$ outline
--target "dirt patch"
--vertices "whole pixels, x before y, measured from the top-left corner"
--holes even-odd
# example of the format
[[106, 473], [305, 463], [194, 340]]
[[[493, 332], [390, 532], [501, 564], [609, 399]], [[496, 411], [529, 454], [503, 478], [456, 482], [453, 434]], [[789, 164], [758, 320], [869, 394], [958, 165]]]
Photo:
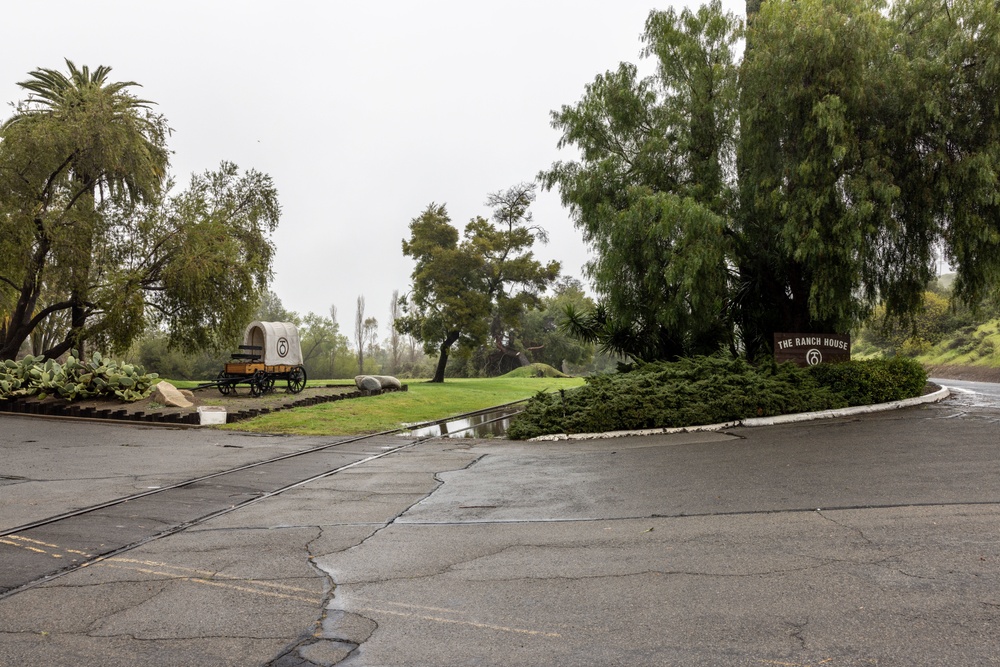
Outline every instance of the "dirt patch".
[[[322, 398], [346, 395], [357, 391], [356, 386], [307, 387], [297, 394], [292, 394], [281, 388], [267, 394], [256, 397], [250, 396], [248, 387], [239, 386], [234, 394], [222, 395], [216, 387], [192, 390], [194, 407], [185, 409], [173, 408], [175, 410], [196, 410], [199, 405], [224, 406], [228, 412], [238, 412], [246, 410], [267, 408], [273, 410], [277, 408], [293, 407], [294, 403], [308, 399]], [[152, 399], [144, 399], [136, 404], [149, 403]]]

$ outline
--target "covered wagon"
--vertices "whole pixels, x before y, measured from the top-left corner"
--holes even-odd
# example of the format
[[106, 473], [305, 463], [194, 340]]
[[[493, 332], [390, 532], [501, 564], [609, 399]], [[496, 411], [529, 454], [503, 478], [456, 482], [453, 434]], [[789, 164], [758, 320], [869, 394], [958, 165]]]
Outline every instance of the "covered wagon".
[[256, 396], [272, 391], [277, 381], [285, 381], [289, 393], [299, 393], [305, 386], [307, 377], [304, 369], [298, 332], [294, 324], [286, 322], [266, 322], [254, 321], [246, 328], [242, 344], [217, 377], [215, 384], [224, 395], [234, 392], [238, 384], [247, 384], [251, 395]]

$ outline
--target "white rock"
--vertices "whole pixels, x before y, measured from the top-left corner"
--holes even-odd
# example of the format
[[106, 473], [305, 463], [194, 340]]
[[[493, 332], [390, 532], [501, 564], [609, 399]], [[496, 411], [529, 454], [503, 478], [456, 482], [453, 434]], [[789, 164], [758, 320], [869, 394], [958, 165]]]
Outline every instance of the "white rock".
[[402, 389], [402, 384], [396, 377], [376, 375], [377, 376], [373, 376], [380, 384], [382, 389]]
[[381, 390], [382, 386], [378, 380], [372, 376], [364, 375], [355, 376], [355, 382], [358, 389], [372, 391], [377, 391]]
[[183, 394], [171, 384], [165, 381], [162, 381], [155, 385], [152, 395], [152, 400], [158, 403], [169, 406], [186, 408], [193, 406], [193, 403], [185, 398]]

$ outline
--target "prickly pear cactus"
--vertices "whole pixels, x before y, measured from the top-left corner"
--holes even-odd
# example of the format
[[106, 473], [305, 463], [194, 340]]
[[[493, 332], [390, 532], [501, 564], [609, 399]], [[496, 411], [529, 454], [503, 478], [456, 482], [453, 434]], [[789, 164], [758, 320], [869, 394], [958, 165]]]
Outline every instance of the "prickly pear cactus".
[[146, 373], [141, 366], [117, 362], [95, 353], [90, 360], [81, 361], [70, 355], [64, 364], [30, 355], [17, 362], [6, 360], [0, 367], [0, 399], [36, 396], [41, 399], [51, 396], [57, 396], [69, 401], [112, 395], [125, 402], [137, 401], [148, 396], [158, 375], [154, 373]]

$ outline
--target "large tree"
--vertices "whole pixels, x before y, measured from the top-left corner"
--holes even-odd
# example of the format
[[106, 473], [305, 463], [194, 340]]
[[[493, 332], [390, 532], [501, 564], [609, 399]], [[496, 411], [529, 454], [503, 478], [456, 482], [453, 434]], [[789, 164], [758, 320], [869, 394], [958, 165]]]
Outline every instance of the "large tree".
[[751, 36], [753, 46], [742, 66], [741, 183], [740, 232], [748, 248], [767, 248], [767, 252], [741, 252], [740, 274], [751, 297], [741, 311], [745, 329], [758, 335], [747, 347], [768, 345], [774, 329], [847, 332], [882, 302], [888, 318], [910, 322], [923, 306], [923, 291], [934, 276], [937, 248], [942, 246], [958, 270], [957, 297], [971, 303], [997, 287], [1000, 276], [1000, 117], [997, 94], [1000, 89], [1000, 15], [995, 2], [984, 0], [912, 0], [896, 3], [887, 14], [883, 3], [865, 0], [807, 1], [767, 0], [755, 18]]
[[125, 349], [152, 321], [168, 325], [173, 341], [191, 346], [210, 345], [233, 339], [249, 318], [270, 276], [273, 247], [266, 237], [276, 226], [280, 209], [269, 177], [253, 172], [241, 175], [234, 165], [223, 163], [219, 170], [193, 178], [188, 191], [168, 197], [166, 121], [151, 111], [151, 104], [128, 93], [134, 82], [108, 82], [109, 67], [79, 68], [67, 60], [69, 75], [46, 69], [36, 70], [21, 86], [31, 93], [0, 130], [0, 358], [14, 358], [24, 341], [36, 331], [47, 331], [44, 356], [56, 357], [89, 341], [111, 348]]
[[427, 354], [438, 353], [438, 362], [432, 382], [443, 382], [449, 354], [455, 343], [469, 352], [492, 336], [501, 341], [524, 309], [537, 306], [540, 294], [558, 277], [559, 262], [544, 264], [535, 259], [531, 249], [536, 240], [544, 240], [544, 231], [533, 224], [528, 209], [534, 198], [534, 186], [522, 184], [490, 196], [487, 204], [493, 208], [492, 221], [479, 217], [473, 218], [466, 226], [461, 240], [443, 205], [432, 204], [410, 223], [410, 239], [403, 241], [403, 253], [415, 260], [412, 289], [404, 303], [404, 315], [396, 320], [396, 329], [423, 341]]
[[[67, 348], [79, 339], [83, 323], [92, 245], [100, 223], [98, 196], [123, 197], [131, 203], [154, 200], [164, 177], [167, 158], [164, 141], [166, 129], [163, 119], [150, 112], [148, 102], [136, 98], [127, 91], [135, 82], [107, 83], [108, 67], [78, 68], [68, 60], [69, 77], [50, 68], [37, 70], [19, 85], [30, 93], [28, 100], [18, 105], [15, 114], [2, 126], [2, 161], [4, 218], [11, 243], [3, 249], [25, 263], [2, 277], [17, 295], [7, 293], [4, 304], [9, 311], [1, 356], [10, 357], [34, 328], [30, 324], [39, 298], [45, 290], [50, 298], [63, 298], [71, 313]], [[41, 280], [46, 265], [58, 262], [66, 267], [54, 282]], [[34, 226], [33, 244], [24, 242]], [[59, 252], [72, 245], [71, 258]]]
[[726, 218], [733, 200], [734, 129], [737, 97], [734, 46], [740, 35], [738, 20], [713, 4], [696, 12], [652, 11], [646, 24], [644, 53], [658, 61], [657, 75], [639, 79], [637, 66], [626, 63], [594, 79], [580, 102], [553, 113], [553, 126], [563, 132], [560, 147], [575, 146], [581, 153], [577, 160], [557, 163], [540, 175], [545, 188], [557, 187], [595, 256], [586, 269], [601, 299], [597, 308], [589, 313], [571, 312], [571, 323], [579, 336], [597, 342], [608, 352], [651, 360], [716, 350], [727, 341], [726, 301], [730, 284], [728, 260], [731, 245]]
[[554, 113], [554, 125], [563, 132], [562, 145], [579, 147], [580, 159], [555, 165], [541, 176], [547, 187], [557, 187], [598, 255], [589, 270], [602, 301], [595, 311], [580, 317], [580, 328], [615, 350], [640, 358], [665, 358], [723, 344], [709, 323], [714, 316], [752, 359], [768, 353], [774, 331], [847, 332], [883, 301], [888, 316], [908, 321], [921, 306], [923, 289], [933, 274], [935, 247], [943, 247], [959, 274], [957, 298], [973, 302], [995, 288], [1000, 274], [1000, 124], [996, 91], [1000, 88], [1000, 16], [994, 0], [901, 0], [888, 11], [875, 0], [769, 0], [747, 3], [752, 17], [744, 60], [736, 64], [731, 47], [742, 32], [740, 22], [714, 2], [696, 12], [652, 12], [645, 28], [646, 55], [657, 59], [657, 75], [640, 80], [630, 64], [598, 77], [578, 104]]

